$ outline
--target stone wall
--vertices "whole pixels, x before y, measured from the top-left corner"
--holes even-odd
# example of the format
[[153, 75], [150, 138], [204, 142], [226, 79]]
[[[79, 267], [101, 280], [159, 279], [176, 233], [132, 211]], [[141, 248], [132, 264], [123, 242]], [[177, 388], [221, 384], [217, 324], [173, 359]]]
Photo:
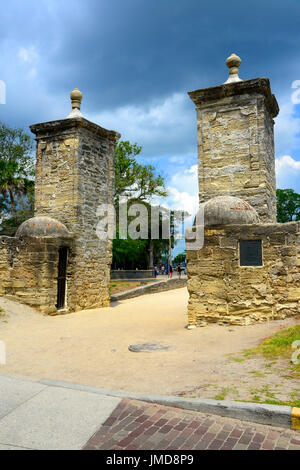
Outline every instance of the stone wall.
[[[58, 249], [63, 246], [69, 247], [72, 251], [72, 243], [70, 238], [25, 238], [21, 240], [15, 237], [8, 237], [2, 236], [0, 239], [0, 295], [29, 305], [44, 313], [51, 314], [57, 313], [56, 305], [57, 301], [57, 281], [58, 259]], [[67, 284], [70, 277], [70, 272], [67, 273]]]
[[142, 279], [146, 279], [153, 278], [155, 277], [154, 270], [155, 269], [149, 269], [147, 270], [111, 270], [111, 280], [116, 280], [121, 279], [119, 280], [124, 280], [131, 279], [129, 280]]
[[[228, 225], [205, 228], [205, 234], [204, 247], [200, 250], [187, 250], [188, 289], [190, 296], [188, 307], [188, 319], [190, 325], [200, 326], [209, 322], [243, 325], [275, 319], [282, 319], [288, 316], [294, 316], [300, 313], [300, 222], [281, 224]], [[259, 267], [247, 266], [240, 266], [239, 259], [239, 242], [241, 240], [262, 240], [263, 258], [263, 266]]]
[[242, 198], [256, 209], [262, 222], [276, 222], [276, 194], [273, 121], [279, 110], [277, 102], [270, 89], [269, 79], [264, 78], [255, 79], [198, 90], [189, 93], [197, 108], [198, 158], [199, 184], [199, 203], [204, 202], [216, 196], [229, 195]]
[[100, 307], [109, 305], [109, 283], [111, 259], [111, 240], [99, 240], [96, 233], [96, 229], [98, 221], [97, 209], [100, 204], [113, 204], [114, 174], [114, 158], [115, 142], [121, 136], [113, 131], [109, 131], [80, 117], [33, 125], [30, 129], [37, 135], [37, 160], [36, 171], [35, 216], [47, 215], [54, 218], [63, 223], [74, 236], [74, 248], [70, 254], [69, 259], [70, 278], [68, 284], [67, 302], [69, 310], [74, 311], [86, 308]]

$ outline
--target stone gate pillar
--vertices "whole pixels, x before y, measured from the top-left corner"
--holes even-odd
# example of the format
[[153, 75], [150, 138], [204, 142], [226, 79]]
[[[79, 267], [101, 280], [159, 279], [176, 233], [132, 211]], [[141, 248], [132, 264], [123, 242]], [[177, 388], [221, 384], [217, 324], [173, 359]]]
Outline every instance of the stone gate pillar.
[[189, 92], [190, 97], [196, 105], [197, 119], [198, 144], [199, 190], [200, 203], [217, 196], [228, 195], [239, 197], [246, 201], [257, 210], [262, 222], [276, 222], [276, 189], [273, 127], [274, 123], [273, 118], [278, 114], [279, 110], [275, 96], [271, 93], [270, 84], [268, 78], [257, 78], [249, 80], [241, 80], [238, 75], [238, 68], [241, 63], [240, 58], [233, 53], [226, 61], [229, 71], [229, 78], [224, 84], [217, 86]]
[[36, 156], [35, 216], [49, 216], [63, 223], [74, 236], [74, 246], [68, 254], [67, 281], [67, 308], [72, 311], [88, 308], [105, 306], [109, 305], [109, 293], [108, 286], [110, 274], [111, 254], [111, 240], [99, 240], [96, 233], [97, 219], [97, 208], [102, 204], [112, 204], [114, 187], [114, 159], [115, 143], [120, 137], [119, 133], [105, 129], [83, 117], [80, 110], [82, 95], [76, 88], [71, 94], [72, 106], [72, 111], [66, 119], [33, 125], [29, 128], [36, 136], [37, 145]]
[[189, 93], [197, 108], [199, 169], [200, 217], [195, 218], [195, 226], [187, 230], [187, 286], [189, 293], [188, 313], [189, 329], [211, 323], [245, 325], [299, 315], [300, 307], [300, 258], [299, 242], [300, 222], [276, 223], [276, 192], [273, 132], [273, 118], [278, 114], [279, 108], [266, 77], [242, 81], [238, 75], [238, 68], [241, 62], [240, 58], [233, 54], [226, 61], [229, 68], [229, 79], [222, 85]]

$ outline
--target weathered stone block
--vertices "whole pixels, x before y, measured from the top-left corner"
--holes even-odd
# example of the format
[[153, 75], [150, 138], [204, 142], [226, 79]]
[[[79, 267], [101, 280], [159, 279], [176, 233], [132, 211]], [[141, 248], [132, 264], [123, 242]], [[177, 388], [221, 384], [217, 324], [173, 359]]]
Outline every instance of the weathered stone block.
[[[226, 194], [241, 197], [253, 205], [257, 209], [262, 221], [275, 221], [276, 217], [275, 169], [273, 131], [273, 118], [278, 112], [278, 106], [276, 100], [272, 94], [268, 80], [258, 78], [190, 92], [189, 95], [196, 105], [198, 138], [199, 178], [199, 197], [201, 202], [218, 195]], [[253, 200], [254, 192], [261, 186], [261, 197], [259, 201]], [[228, 174], [223, 173], [227, 166]]]
[[[209, 247], [214, 255], [210, 261], [202, 257], [203, 250], [198, 250], [190, 272], [188, 263], [188, 289], [190, 293], [190, 299], [188, 307], [189, 324], [200, 324], [202, 321], [244, 325], [292, 316], [300, 313], [300, 268], [296, 254], [297, 240], [298, 234], [295, 230], [297, 223], [285, 224], [228, 225], [220, 228], [214, 227], [214, 233]], [[239, 267], [239, 239], [262, 239], [263, 253], [263, 267]], [[280, 245], [278, 241], [287, 239], [286, 233], [289, 233], [289, 244]], [[221, 270], [218, 261], [222, 264]]]

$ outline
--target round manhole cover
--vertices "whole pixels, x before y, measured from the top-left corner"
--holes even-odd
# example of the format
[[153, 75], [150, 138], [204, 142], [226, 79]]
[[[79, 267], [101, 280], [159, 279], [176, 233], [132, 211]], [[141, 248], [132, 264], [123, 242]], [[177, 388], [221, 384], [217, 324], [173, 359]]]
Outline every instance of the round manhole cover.
[[171, 346], [167, 346], [160, 343], [140, 343], [138, 344], [131, 345], [127, 348], [132, 352], [148, 352], [160, 350], [169, 350]]

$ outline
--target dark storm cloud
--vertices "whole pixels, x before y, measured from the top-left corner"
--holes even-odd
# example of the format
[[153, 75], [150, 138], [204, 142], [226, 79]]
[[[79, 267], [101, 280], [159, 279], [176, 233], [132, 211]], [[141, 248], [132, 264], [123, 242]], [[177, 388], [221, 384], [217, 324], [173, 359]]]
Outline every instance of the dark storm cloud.
[[[69, 2], [69, 8], [57, 7], [56, 18], [52, 32], [50, 54], [45, 56], [51, 68], [48, 87], [54, 91], [69, 89], [75, 79], [81, 82], [91, 96], [89, 107], [108, 107], [126, 104], [139, 104], [157, 97], [169, 95], [173, 92], [193, 89], [223, 82], [226, 78], [224, 59], [235, 50], [243, 59], [241, 74], [247, 78], [255, 76], [270, 76], [274, 81], [274, 86], [279, 86], [284, 79], [283, 70], [299, 70], [299, 64], [294, 63], [299, 54], [300, 26], [300, 3], [296, 1], [277, 2], [268, 0], [247, 2], [235, 1], [223, 1], [201, 2], [197, 0], [113, 0], [109, 1], [89, 0], [85, 2]], [[52, 46], [56, 41], [57, 47]]]
[[[117, 108], [134, 106], [146, 115], [154, 100], [165, 100], [177, 93], [184, 94], [189, 90], [219, 84], [226, 80], [225, 58], [234, 51], [243, 58], [240, 74], [245, 79], [257, 76], [271, 77], [273, 90], [279, 98], [288, 96], [291, 80], [300, 79], [299, 45], [300, 41], [300, 3], [296, 0], [282, 2], [271, 0], [244, 2], [234, 0], [205, 2], [197, 0], [73, 0], [66, 1], [56, 0], [10, 0], [1, 14], [0, 46], [1, 60], [0, 78], [7, 82], [7, 105], [0, 107], [0, 119], [16, 125], [24, 125], [65, 116], [69, 108], [69, 92], [76, 86], [84, 92], [84, 112], [89, 116], [110, 112], [109, 122]], [[194, 129], [176, 137], [174, 129], [173, 142], [163, 141], [164, 127], [162, 122], [162, 132], [148, 154], [159, 154], [159, 148], [169, 147], [169, 154], [175, 153], [181, 139], [180, 153], [194, 145]], [[164, 115], [166, 120], [173, 112], [189, 113], [191, 125], [195, 127], [194, 106], [186, 95], [186, 102]], [[130, 119], [130, 108], [127, 113], [119, 112], [115, 115]], [[115, 122], [111, 127], [118, 129], [124, 127], [124, 123]], [[175, 125], [181, 125], [179, 115]], [[144, 141], [150, 141], [150, 135]], [[150, 121], [145, 118], [145, 125]]]

